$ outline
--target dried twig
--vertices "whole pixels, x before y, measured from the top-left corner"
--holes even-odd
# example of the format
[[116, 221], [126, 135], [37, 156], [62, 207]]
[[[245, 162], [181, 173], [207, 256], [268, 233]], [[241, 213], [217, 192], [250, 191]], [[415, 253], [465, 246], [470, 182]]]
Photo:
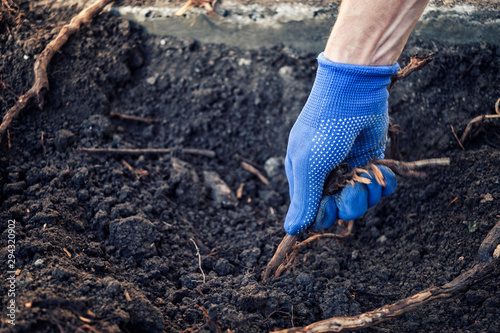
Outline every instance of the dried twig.
[[426, 173], [417, 172], [413, 170], [415, 169], [427, 166], [446, 166], [450, 165], [450, 158], [436, 158], [434, 159], [428, 159], [411, 162], [406, 162], [388, 159], [377, 160], [373, 162], [379, 165], [383, 165], [389, 168], [394, 172], [402, 176], [411, 176], [424, 177]]
[[168, 154], [176, 151], [180, 151], [182, 153], [194, 154], [201, 155], [209, 157], [215, 157], [215, 152], [211, 150], [198, 149], [190, 148], [160, 148], [130, 149], [122, 149], [100, 148], [77, 148], [77, 151], [92, 153], [111, 154], [164, 154]]
[[46, 153], [47, 153], [44, 141], [44, 133], [42, 130], [41, 135], [41, 145], [43, 149], [44, 155], [44, 157], [46, 157]]
[[458, 137], [454, 129], [453, 125], [450, 125], [452, 132], [455, 138], [459, 144], [463, 151], [464, 149], [465, 151], [465, 149], [462, 143]]
[[409, 76], [413, 72], [422, 68], [429, 63], [434, 59], [432, 52], [431, 54], [427, 54], [417, 55], [411, 57], [410, 62], [402, 69], [401, 69], [395, 74], [391, 78], [391, 83], [389, 86], [389, 91], [391, 90], [396, 82], [405, 78]]
[[65, 248], [63, 248], [63, 250], [68, 257], [71, 258], [72, 256], [70, 252]]
[[494, 272], [495, 268], [500, 266], [500, 220], [491, 230], [483, 241], [479, 249], [477, 258], [473, 267], [445, 285], [436, 287], [431, 287], [412, 296], [398, 301], [392, 304], [381, 307], [377, 309], [354, 316], [340, 317], [335, 317], [314, 323], [305, 327], [299, 328], [293, 328], [274, 332], [277, 333], [298, 333], [341, 332], [357, 330], [372, 326], [388, 320], [415, 309], [432, 301], [439, 299], [448, 298], [458, 293], [466, 290], [476, 283], [482, 280]]
[[102, 333], [88, 324], [84, 324], [80, 326], [75, 330], [75, 333]]
[[262, 277], [264, 281], [272, 277], [275, 278], [276, 276], [276, 271], [280, 265], [284, 262], [287, 256], [291, 251], [296, 241], [297, 237], [296, 235], [292, 235], [286, 234], [279, 245], [274, 255], [271, 260], [266, 267]]
[[484, 122], [488, 121], [488, 119], [500, 118], [500, 112], [499, 108], [500, 102], [500, 98], [496, 101], [495, 105], [495, 109], [496, 115], [484, 115], [478, 116], [472, 119], [467, 125], [465, 130], [460, 139], [461, 146], [462, 145], [463, 145], [467, 137], [468, 136], [473, 124], [479, 122]]
[[129, 303], [130, 301], [131, 303], [132, 299], [128, 291], [126, 290], [124, 290], [124, 294], [125, 298]]
[[222, 333], [222, 330], [219, 324], [218, 324], [213, 320], [211, 319], [209, 315], [208, 310], [201, 306], [197, 304], [195, 304], [196, 307], [200, 310], [201, 310], [208, 324], [213, 328], [216, 333]]
[[207, 282], [206, 281], [206, 277], [204, 272], [202, 268], [202, 266], [201, 255], [198, 247], [196, 243], [193, 238], [190, 238], [190, 241], [193, 242], [194, 245], [197, 251], [198, 260], [199, 268], [202, 274], [203, 278], [203, 283]]
[[130, 171], [135, 174], [137, 179], [140, 179], [141, 177], [149, 175], [149, 173], [147, 170], [141, 169], [136, 169], [129, 164], [129, 163], [124, 160], [122, 160], [122, 162], [127, 168]]
[[246, 170], [257, 176], [261, 182], [268, 186], [269, 182], [266, 177], [262, 175], [262, 173], [250, 164], [246, 162], [242, 161], [244, 162], [241, 162], [241, 166]]
[[140, 122], [143, 122], [147, 124], [158, 123], [162, 121], [161, 119], [150, 118], [146, 118], [137, 116], [123, 114], [114, 112], [110, 112], [110, 116], [115, 117], [117, 117], [122, 119]]
[[36, 98], [38, 106], [41, 109], [44, 103], [44, 93], [49, 90], [49, 84], [47, 74], [47, 67], [55, 53], [59, 51], [69, 38], [72, 35], [79, 30], [80, 26], [87, 23], [107, 5], [114, 0], [98, 0], [91, 6], [83, 10], [71, 20], [69, 24], [64, 25], [57, 36], [46, 47], [38, 57], [34, 65], [35, 80], [33, 85], [29, 91], [20, 97], [15, 105], [4, 115], [0, 128], [0, 143], [5, 132], [10, 124], [29, 103], [32, 99]]

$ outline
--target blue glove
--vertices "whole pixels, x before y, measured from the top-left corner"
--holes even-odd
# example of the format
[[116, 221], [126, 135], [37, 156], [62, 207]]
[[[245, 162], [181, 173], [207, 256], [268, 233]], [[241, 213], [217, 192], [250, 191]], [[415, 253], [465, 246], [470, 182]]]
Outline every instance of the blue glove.
[[291, 131], [289, 137], [285, 167], [289, 185], [291, 203], [285, 221], [285, 230], [288, 234], [295, 235], [308, 229], [315, 220], [322, 195], [323, 186], [327, 176], [337, 165], [344, 161], [352, 168], [363, 166], [375, 158], [383, 158], [387, 136], [388, 119], [387, 106], [388, 92], [386, 87], [390, 82], [390, 77], [398, 71], [399, 67], [397, 63], [391, 66], [366, 66], [335, 63], [325, 58], [322, 52], [318, 58], [318, 68], [316, 78], [308, 100]]
[[380, 184], [376, 179], [373, 171], [369, 171], [369, 175], [363, 173], [360, 176], [369, 180], [370, 184], [364, 184], [359, 182], [355, 182], [346, 186], [340, 193], [330, 196], [326, 196], [321, 200], [317, 214], [314, 223], [310, 228], [312, 230], [318, 230], [327, 228], [333, 225], [338, 218], [345, 220], [352, 220], [360, 217], [365, 213], [367, 209], [372, 207], [378, 203], [382, 197], [391, 194], [395, 191], [397, 185], [397, 181], [393, 172], [388, 168], [384, 166], [377, 166], [383, 177], [383, 184]]

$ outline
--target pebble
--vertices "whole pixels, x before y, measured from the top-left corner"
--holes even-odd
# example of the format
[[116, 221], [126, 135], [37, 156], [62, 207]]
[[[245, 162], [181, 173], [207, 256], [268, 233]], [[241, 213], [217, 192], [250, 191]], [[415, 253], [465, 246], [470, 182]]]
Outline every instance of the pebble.
[[280, 173], [284, 171], [283, 164], [284, 166], [284, 158], [280, 157], [270, 157], [264, 164], [264, 168], [268, 177], [272, 178], [276, 176]]
[[152, 76], [148, 78], [147, 77], [146, 82], [150, 85], [154, 85], [156, 82], [157, 76]]
[[490, 194], [492, 193], [488, 193], [484, 195], [482, 201], [481, 199], [480, 203], [484, 203], [493, 201], [494, 199], [492, 195]]
[[216, 172], [210, 171], [204, 171], [203, 175], [206, 186], [211, 189], [211, 194], [215, 204], [224, 207], [233, 207], [237, 205], [237, 200], [234, 194], [229, 187], [220, 177]]
[[252, 62], [252, 60], [250, 59], [249, 59], [242, 58], [238, 59], [238, 65], [241, 66], [250, 66]]
[[293, 71], [293, 67], [289, 66], [284, 66], [280, 68], [278, 72], [281, 77], [287, 77], [292, 75]]
[[39, 266], [43, 265], [44, 261], [43, 259], [37, 259], [34, 263], [35, 267], [41, 267]]

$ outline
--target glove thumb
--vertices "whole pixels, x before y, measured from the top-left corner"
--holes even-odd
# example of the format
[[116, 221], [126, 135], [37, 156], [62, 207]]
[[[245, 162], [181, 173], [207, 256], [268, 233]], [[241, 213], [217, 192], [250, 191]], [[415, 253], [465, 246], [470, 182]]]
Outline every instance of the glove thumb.
[[[296, 235], [306, 230], [313, 222], [316, 216], [321, 198], [323, 185], [324, 181], [317, 181], [317, 185], [309, 183], [305, 172], [299, 172], [302, 170], [292, 170], [292, 165], [287, 160], [285, 163], [285, 167], [289, 181], [292, 185], [290, 186], [291, 200], [284, 224], [284, 228], [287, 233], [291, 235]], [[308, 192], [306, 187], [301, 185], [306, 185], [310, 186], [310, 191]]]

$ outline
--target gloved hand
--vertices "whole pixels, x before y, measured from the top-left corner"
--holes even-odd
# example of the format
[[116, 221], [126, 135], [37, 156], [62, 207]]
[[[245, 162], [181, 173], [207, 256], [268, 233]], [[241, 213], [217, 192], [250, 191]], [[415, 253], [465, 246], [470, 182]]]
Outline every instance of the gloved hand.
[[360, 217], [365, 213], [367, 209], [372, 207], [378, 203], [382, 197], [393, 193], [397, 186], [397, 182], [394, 173], [388, 168], [384, 166], [376, 166], [382, 175], [382, 183], [379, 182], [374, 175], [374, 171], [370, 169], [369, 174], [362, 173], [358, 176], [368, 179], [370, 183], [366, 184], [359, 182], [355, 182], [346, 186], [340, 193], [330, 196], [326, 196], [321, 200], [317, 214], [314, 222], [309, 229], [314, 230], [318, 230], [327, 228], [333, 225], [338, 218], [345, 220], [352, 220]]
[[[308, 100], [291, 131], [289, 137], [285, 167], [289, 185], [291, 203], [285, 221], [285, 230], [288, 234], [295, 235], [308, 229], [315, 220], [322, 195], [324, 183], [331, 170], [344, 161], [352, 168], [363, 166], [375, 158], [383, 159], [387, 135], [388, 119], [387, 106], [388, 92], [386, 87], [390, 82], [390, 77], [398, 71], [399, 67], [397, 63], [391, 66], [366, 66], [335, 63], [325, 58], [322, 53], [318, 58], [318, 68], [316, 78]], [[345, 188], [337, 199], [353, 196], [359, 199], [363, 190], [359, 188], [360, 184], [353, 189]], [[342, 201], [347, 204], [337, 208], [342, 211], [347, 208], [352, 209], [356, 200]], [[331, 205], [323, 204], [323, 211], [327, 211], [327, 216], [333, 216]], [[329, 198], [329, 203], [336, 198]]]

